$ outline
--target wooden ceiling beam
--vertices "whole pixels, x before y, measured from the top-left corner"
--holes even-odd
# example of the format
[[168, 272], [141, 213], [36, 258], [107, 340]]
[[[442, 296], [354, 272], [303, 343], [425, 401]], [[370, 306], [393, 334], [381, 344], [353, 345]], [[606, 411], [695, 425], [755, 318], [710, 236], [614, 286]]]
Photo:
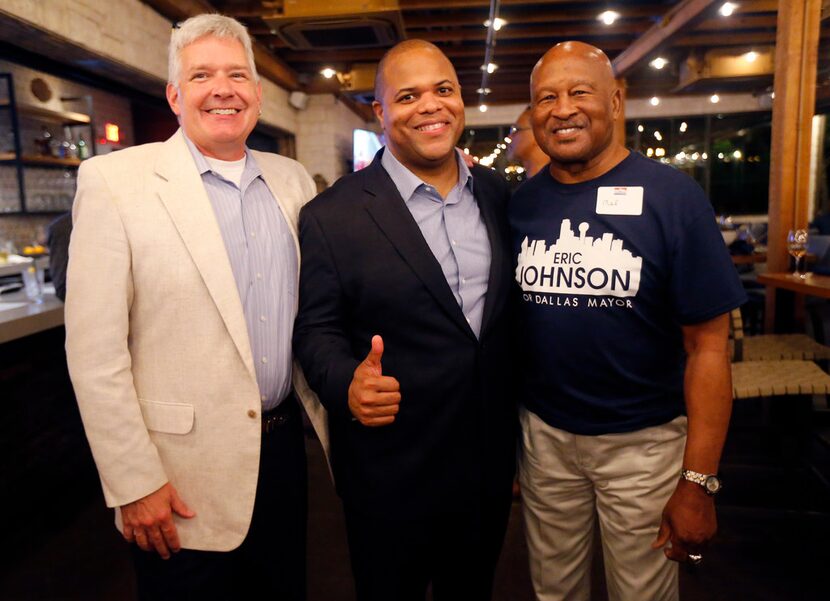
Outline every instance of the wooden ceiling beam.
[[[555, 23], [581, 21], [595, 22], [598, 14], [597, 10], [563, 10], [550, 9], [546, 10], [536, 10], [530, 13], [505, 10], [500, 12], [500, 17], [508, 22], [507, 28], [522, 24], [535, 23]], [[487, 14], [472, 13], [468, 12], [460, 13], [451, 12], [444, 15], [425, 14], [419, 11], [414, 11], [403, 15], [406, 28], [423, 28], [439, 26], [482, 26]], [[642, 6], [628, 7], [622, 6], [617, 9], [623, 19], [657, 17], [662, 13], [662, 6]]]
[[[646, 21], [598, 29], [595, 24], [562, 26], [550, 25], [538, 25], [503, 29], [498, 33], [497, 40], [536, 38], [558, 38], [599, 37], [607, 35], [626, 35], [635, 36], [649, 30], [649, 25]], [[483, 27], [479, 29], [465, 29], [422, 31], [412, 31], [410, 36], [434, 42], [467, 41], [485, 41], [487, 30]]]
[[685, 29], [691, 28], [699, 21], [714, 4], [715, 0], [683, 0], [667, 13], [660, 22], [656, 24], [641, 36], [625, 51], [612, 61], [616, 78], [621, 78], [625, 76], [653, 53], [661, 47], [667, 45]]

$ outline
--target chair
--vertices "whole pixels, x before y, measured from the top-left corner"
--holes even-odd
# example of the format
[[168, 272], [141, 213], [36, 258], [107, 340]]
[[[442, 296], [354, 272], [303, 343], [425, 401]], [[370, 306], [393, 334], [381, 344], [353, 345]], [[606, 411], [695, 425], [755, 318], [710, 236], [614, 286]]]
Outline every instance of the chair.
[[830, 376], [812, 360], [830, 358], [830, 348], [817, 343], [805, 335], [764, 335], [744, 338], [740, 309], [731, 311], [732, 339], [732, 377], [733, 399], [738, 399], [787, 395], [809, 395], [830, 393]]
[[821, 344], [805, 334], [767, 334], [744, 337], [742, 317], [739, 309], [734, 309], [730, 314], [733, 337], [733, 356], [735, 361], [809, 360], [813, 361], [830, 359], [830, 347]]

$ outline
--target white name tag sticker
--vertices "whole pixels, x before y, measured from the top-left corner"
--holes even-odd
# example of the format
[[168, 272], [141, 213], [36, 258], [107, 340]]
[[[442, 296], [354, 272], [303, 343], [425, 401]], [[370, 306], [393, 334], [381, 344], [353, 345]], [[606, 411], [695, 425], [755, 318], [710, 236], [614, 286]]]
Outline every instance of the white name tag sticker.
[[639, 186], [619, 187], [606, 186], [598, 188], [597, 195], [596, 213], [604, 215], [632, 215], [630, 216], [642, 215], [643, 203], [643, 187]]

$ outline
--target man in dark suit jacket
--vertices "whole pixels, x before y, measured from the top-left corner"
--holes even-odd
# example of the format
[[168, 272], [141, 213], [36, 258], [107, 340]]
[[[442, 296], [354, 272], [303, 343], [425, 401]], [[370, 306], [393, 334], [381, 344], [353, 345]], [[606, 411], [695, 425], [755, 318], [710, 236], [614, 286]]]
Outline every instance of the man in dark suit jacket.
[[385, 130], [386, 145], [366, 169], [344, 177], [310, 203], [299, 217], [302, 254], [299, 313], [295, 327], [295, 350], [310, 383], [329, 412], [334, 476], [343, 503], [358, 600], [387, 601], [423, 600], [430, 582], [435, 601], [485, 600], [491, 597], [492, 578], [509, 514], [515, 454], [516, 415], [509, 354], [507, 308], [511, 271], [505, 215], [508, 187], [493, 171], [476, 166], [469, 171], [455, 148], [465, 122], [458, 80], [450, 61], [433, 45], [413, 39], [391, 49], [379, 64], [374, 109]]

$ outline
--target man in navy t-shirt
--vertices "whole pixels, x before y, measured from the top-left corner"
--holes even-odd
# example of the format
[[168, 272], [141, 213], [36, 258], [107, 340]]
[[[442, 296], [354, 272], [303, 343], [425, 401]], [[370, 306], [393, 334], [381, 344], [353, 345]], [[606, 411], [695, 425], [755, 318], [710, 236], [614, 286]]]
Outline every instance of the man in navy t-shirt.
[[729, 311], [745, 302], [745, 295], [718, 230], [710, 203], [698, 185], [685, 174], [631, 152], [613, 139], [613, 123], [620, 115], [621, 98], [607, 57], [597, 48], [576, 41], [555, 45], [536, 65], [531, 76], [532, 131], [552, 163], [518, 190], [510, 205], [517, 282], [521, 289], [522, 362], [524, 367], [523, 451], [521, 479], [534, 585], [538, 599], [589, 599], [589, 570], [595, 510], [599, 516], [610, 599], [678, 599], [676, 562], [700, 563], [704, 546], [717, 530], [713, 496], [721, 486], [716, 474], [731, 410], [731, 383], [727, 348]]

